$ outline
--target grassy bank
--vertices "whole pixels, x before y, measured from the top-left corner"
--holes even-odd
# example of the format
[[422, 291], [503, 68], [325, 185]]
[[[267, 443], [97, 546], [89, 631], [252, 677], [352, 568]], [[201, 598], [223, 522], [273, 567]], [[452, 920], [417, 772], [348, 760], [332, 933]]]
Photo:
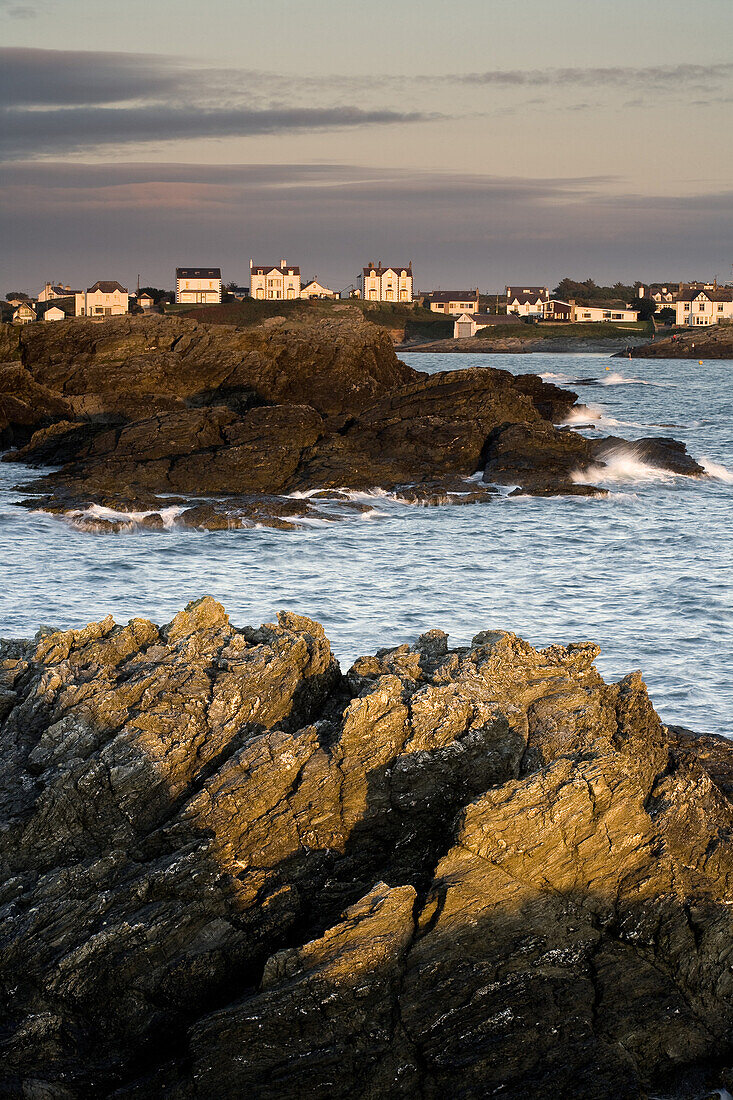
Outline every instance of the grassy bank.
[[654, 330], [651, 321], [614, 324], [610, 322], [564, 324], [547, 323], [530, 325], [522, 323], [514, 325], [491, 326], [478, 330], [475, 337], [466, 339], [466, 343], [470, 344], [471, 339], [480, 340], [499, 338], [517, 337], [525, 340], [582, 339], [616, 338], [626, 336], [651, 335]]

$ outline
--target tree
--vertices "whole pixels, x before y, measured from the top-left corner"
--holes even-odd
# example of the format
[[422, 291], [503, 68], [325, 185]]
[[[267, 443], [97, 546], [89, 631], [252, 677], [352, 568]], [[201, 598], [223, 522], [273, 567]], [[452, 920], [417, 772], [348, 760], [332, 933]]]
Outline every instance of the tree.
[[24, 292], [20, 291], [10, 291], [12, 292], [7, 292], [5, 296], [6, 300], [10, 300], [12, 298], [22, 299], [22, 300], [26, 301], [30, 300], [29, 295]]
[[657, 304], [653, 299], [647, 298], [644, 298], [636, 300], [635, 307], [639, 311], [638, 316], [640, 321], [648, 321], [656, 312], [657, 308]]
[[674, 324], [676, 321], [676, 310], [669, 306], [665, 306], [655, 315], [657, 320], [661, 321], [664, 324]]

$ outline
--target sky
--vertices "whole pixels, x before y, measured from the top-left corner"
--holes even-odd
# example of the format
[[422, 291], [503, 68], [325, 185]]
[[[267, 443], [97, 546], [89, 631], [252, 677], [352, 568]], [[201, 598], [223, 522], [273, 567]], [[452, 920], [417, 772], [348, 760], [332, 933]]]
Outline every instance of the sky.
[[37, 292], [48, 279], [81, 288], [102, 279], [172, 288], [175, 266], [221, 266], [224, 282], [248, 283], [249, 264], [286, 260], [338, 290], [353, 284], [365, 263], [413, 264], [417, 289], [501, 289], [507, 282], [554, 286], [565, 275], [604, 282], [733, 277], [733, 0], [524, 0], [520, 3], [473, 0], [450, 4], [429, 0], [126, 0], [123, 6], [82, 0], [0, 0], [0, 291]]

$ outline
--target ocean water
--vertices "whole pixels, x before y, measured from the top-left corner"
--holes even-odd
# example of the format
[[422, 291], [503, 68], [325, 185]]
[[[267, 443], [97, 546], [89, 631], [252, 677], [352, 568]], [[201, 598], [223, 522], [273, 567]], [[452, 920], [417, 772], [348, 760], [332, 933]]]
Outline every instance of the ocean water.
[[13, 464], [0, 464], [0, 637], [29, 636], [41, 625], [77, 627], [111, 613], [120, 624], [137, 615], [165, 623], [189, 600], [208, 593], [223, 602], [236, 626], [271, 621], [278, 609], [287, 608], [321, 621], [344, 668], [358, 655], [414, 639], [433, 626], [447, 631], [451, 644], [466, 644], [480, 629], [507, 629], [539, 646], [592, 639], [603, 647], [596, 666], [609, 681], [641, 668], [655, 706], [665, 721], [733, 736], [733, 362], [619, 360], [600, 355], [411, 355], [403, 357], [418, 369], [433, 371], [488, 364], [518, 373], [532, 371], [577, 391], [596, 417], [587, 434], [618, 435], [630, 440], [649, 435], [670, 435], [683, 441], [711, 475], [701, 480], [670, 476], [645, 467], [627, 451], [592, 479], [612, 490], [608, 498], [509, 498], [506, 493], [487, 504], [420, 508], [375, 493], [371, 512], [340, 523], [316, 524], [295, 532], [266, 529], [202, 532], [176, 528], [173, 512], [169, 531], [134, 529], [115, 535], [94, 535], [73, 529], [65, 520], [17, 508], [14, 485], [34, 477], [34, 472]]

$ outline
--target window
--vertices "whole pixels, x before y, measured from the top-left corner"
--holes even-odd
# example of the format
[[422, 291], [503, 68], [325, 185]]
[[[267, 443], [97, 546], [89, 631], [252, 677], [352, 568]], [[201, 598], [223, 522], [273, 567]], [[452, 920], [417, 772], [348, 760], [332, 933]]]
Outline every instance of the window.
[[699, 312], [704, 312], [706, 307], [704, 303], [699, 303], [698, 308]]

